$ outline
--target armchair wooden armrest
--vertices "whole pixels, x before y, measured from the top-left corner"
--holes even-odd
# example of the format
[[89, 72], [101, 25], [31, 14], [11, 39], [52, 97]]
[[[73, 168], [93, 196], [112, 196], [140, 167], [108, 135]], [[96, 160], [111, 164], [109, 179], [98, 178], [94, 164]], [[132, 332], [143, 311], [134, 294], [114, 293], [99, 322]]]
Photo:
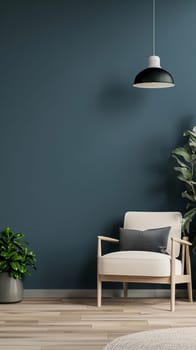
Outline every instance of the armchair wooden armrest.
[[181, 239], [179, 239], [175, 237], [171, 237], [171, 241], [172, 240], [183, 245], [190, 246], [192, 246], [192, 243], [188, 241]]
[[97, 236], [98, 240], [97, 252], [97, 256], [100, 257], [102, 254], [102, 249], [101, 242], [104, 241], [112, 243], [119, 243], [119, 241], [120, 240], [109, 237], [105, 236]]
[[[176, 282], [179, 283], [187, 283], [189, 300], [192, 302], [192, 294], [191, 273], [191, 266], [189, 249], [192, 244], [192, 243], [186, 240], [175, 238], [177, 237], [171, 237], [172, 246], [171, 253], [171, 297], [173, 301], [174, 299], [174, 285]], [[178, 243], [182, 245], [182, 249], [181, 264], [182, 272], [180, 276], [175, 276], [175, 243]], [[170, 303], [173, 305], [171, 309], [174, 310], [174, 303]]]
[[119, 243], [119, 240], [118, 239], [110, 238], [112, 237], [102, 236], [98, 236], [97, 238], [104, 241], [116, 243]]

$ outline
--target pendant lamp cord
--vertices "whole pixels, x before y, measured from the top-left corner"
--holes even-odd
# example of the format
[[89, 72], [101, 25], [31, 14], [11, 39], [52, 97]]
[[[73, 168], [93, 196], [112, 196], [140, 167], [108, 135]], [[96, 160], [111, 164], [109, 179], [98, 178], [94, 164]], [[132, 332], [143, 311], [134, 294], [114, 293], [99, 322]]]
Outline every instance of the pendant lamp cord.
[[152, 27], [153, 31], [153, 55], [155, 55], [155, 0], [153, 0], [153, 29]]

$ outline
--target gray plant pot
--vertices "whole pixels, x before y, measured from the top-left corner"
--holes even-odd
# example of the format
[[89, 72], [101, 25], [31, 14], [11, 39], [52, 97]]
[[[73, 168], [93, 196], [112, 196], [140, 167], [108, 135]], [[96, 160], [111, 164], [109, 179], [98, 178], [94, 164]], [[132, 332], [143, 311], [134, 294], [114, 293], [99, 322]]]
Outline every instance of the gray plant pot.
[[13, 303], [21, 301], [23, 298], [23, 283], [22, 281], [9, 276], [8, 273], [4, 272], [6, 273], [0, 273], [0, 303]]

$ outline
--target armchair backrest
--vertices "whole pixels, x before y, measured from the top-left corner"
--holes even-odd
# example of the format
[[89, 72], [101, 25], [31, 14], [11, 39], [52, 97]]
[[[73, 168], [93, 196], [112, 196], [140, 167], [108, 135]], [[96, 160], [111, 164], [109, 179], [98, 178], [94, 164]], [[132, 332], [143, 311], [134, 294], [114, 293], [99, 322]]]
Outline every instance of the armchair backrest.
[[[147, 212], [143, 211], [137, 212], [139, 211], [129, 211], [125, 213], [124, 220], [124, 228], [128, 229], [145, 230], [156, 228], [165, 227], [171, 226], [170, 232], [168, 237], [167, 252], [171, 256], [171, 237], [181, 238], [181, 234], [182, 216], [180, 212], [153, 212], [149, 211]], [[175, 254], [177, 258], [180, 252], [180, 245], [177, 243], [175, 243]]]

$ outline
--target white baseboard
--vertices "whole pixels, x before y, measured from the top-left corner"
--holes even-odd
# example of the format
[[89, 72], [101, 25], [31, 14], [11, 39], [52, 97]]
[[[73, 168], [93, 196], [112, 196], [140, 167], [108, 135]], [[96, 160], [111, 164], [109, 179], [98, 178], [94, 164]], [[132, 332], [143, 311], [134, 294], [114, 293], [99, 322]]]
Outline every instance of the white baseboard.
[[[24, 296], [27, 297], [53, 298], [57, 297], [62, 298], [96, 298], [96, 289], [81, 289], [83, 290], [75, 289], [24, 289]], [[135, 298], [168, 298], [170, 295], [170, 290], [168, 289], [165, 290], [161, 289], [129, 289], [128, 293], [128, 297]], [[123, 296], [123, 291], [119, 289], [103, 289], [103, 297], [119, 297]], [[187, 290], [177, 289], [176, 292], [176, 297], [187, 297]]]

